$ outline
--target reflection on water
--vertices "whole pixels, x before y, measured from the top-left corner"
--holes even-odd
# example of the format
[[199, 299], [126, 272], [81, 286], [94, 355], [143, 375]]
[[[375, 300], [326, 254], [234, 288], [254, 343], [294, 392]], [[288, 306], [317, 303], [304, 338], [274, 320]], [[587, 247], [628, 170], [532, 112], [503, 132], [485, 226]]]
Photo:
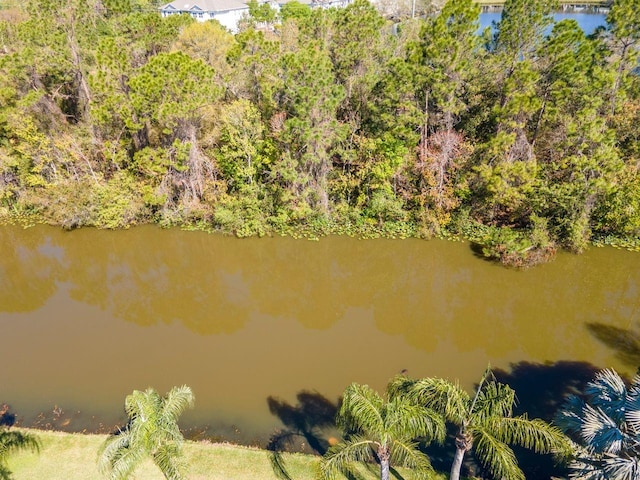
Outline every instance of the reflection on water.
[[627, 365], [633, 368], [640, 368], [640, 334], [637, 330], [633, 331], [629, 329], [616, 326], [599, 323], [588, 323], [587, 328], [593, 335], [615, 351], [617, 358]]
[[[640, 255], [612, 249], [592, 249], [582, 256], [562, 254], [552, 263], [523, 272], [509, 270], [475, 258], [466, 244], [440, 241], [358, 240], [334, 237], [315, 242], [286, 238], [238, 239], [200, 233], [144, 227], [115, 232], [86, 229], [70, 232], [44, 227], [26, 229], [3, 227], [0, 231], [0, 329], [2, 333], [0, 401], [10, 403], [23, 423], [36, 423], [38, 414], [45, 411], [45, 424], [57, 421], [72, 430], [95, 429], [96, 418], [109, 428], [121, 420], [124, 397], [134, 389], [154, 388], [167, 391], [172, 385], [189, 384], [196, 395], [196, 410], [185, 415], [186, 423], [212, 435], [236, 441], [265, 441], [281, 423], [269, 411], [268, 398], [294, 403], [297, 392], [314, 390], [334, 402], [349, 383], [356, 381], [382, 389], [390, 377], [406, 368], [411, 376], [434, 375], [456, 378], [469, 387], [488, 363], [506, 369], [513, 362], [578, 361], [615, 368], [627, 374], [635, 372], [639, 341], [623, 343], [624, 333], [637, 331], [639, 324]], [[54, 419], [55, 405], [66, 412]]]

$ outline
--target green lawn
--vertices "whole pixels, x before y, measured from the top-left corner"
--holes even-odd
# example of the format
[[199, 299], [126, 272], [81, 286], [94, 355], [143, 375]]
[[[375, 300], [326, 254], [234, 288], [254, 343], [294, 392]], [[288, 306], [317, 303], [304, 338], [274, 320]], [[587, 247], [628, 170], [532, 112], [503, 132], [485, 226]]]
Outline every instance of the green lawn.
[[[9, 468], [13, 471], [15, 480], [105, 480], [96, 469], [97, 450], [106, 437], [102, 435], [72, 434], [46, 431], [32, 431], [42, 442], [40, 453], [19, 453], [10, 457]], [[185, 456], [189, 467], [187, 478], [191, 480], [277, 479], [273, 472], [267, 452], [258, 449], [222, 444], [185, 442]], [[300, 454], [285, 454], [284, 459], [292, 478], [302, 480], [313, 479], [318, 457]], [[164, 480], [163, 476], [151, 462], [147, 462], [135, 471], [135, 480]]]
[[[39, 454], [23, 452], [10, 456], [9, 467], [13, 472], [14, 480], [105, 480], [96, 469], [96, 458], [99, 447], [106, 437], [105, 435], [71, 434], [58, 432], [31, 430], [43, 444]], [[189, 441], [185, 443], [185, 455], [188, 466], [187, 479], [192, 480], [278, 480], [272, 469], [268, 452], [263, 450], [226, 444], [197, 443]], [[283, 454], [286, 466], [293, 480], [310, 480], [314, 478], [315, 470], [319, 457], [302, 454]], [[150, 461], [135, 471], [135, 480], [164, 480], [163, 476]], [[362, 469], [363, 478], [375, 479], [377, 475], [377, 467], [371, 464], [369, 471]]]

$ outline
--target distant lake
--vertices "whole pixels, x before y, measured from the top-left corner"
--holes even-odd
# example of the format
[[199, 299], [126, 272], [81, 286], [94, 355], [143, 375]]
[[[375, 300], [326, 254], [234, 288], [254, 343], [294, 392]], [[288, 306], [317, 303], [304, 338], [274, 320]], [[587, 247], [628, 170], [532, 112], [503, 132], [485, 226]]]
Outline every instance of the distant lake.
[[[574, 12], [572, 13], [558, 13], [554, 14], [554, 20], [557, 22], [567, 19], [575, 19], [586, 35], [592, 34], [599, 26], [606, 26], [606, 15], [602, 13], [582, 13]], [[499, 22], [501, 17], [501, 12], [486, 12], [480, 14], [480, 30], [482, 31], [487, 27], [491, 27], [495, 21], [495, 23]]]

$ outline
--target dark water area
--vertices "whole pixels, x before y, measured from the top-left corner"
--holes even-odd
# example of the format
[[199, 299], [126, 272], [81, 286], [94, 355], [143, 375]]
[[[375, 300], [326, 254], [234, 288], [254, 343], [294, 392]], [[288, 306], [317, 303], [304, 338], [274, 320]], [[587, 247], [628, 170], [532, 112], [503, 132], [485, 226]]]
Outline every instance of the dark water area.
[[[606, 26], [606, 14], [602, 13], [597, 13], [577, 12], [572, 12], [554, 13], [554, 20], [556, 23], [566, 19], [571, 19], [575, 20], [585, 33], [587, 35], [592, 34], [597, 28]], [[501, 12], [484, 12], [480, 14], [480, 31], [483, 31], [485, 28], [490, 27], [499, 22], [501, 17]]]
[[360, 240], [336, 236], [314, 241], [281, 238], [243, 239], [145, 226], [123, 231], [80, 230], [69, 232], [42, 226], [26, 229], [8, 226], [0, 228], [0, 403], [8, 403], [18, 424], [76, 431], [108, 431], [124, 421], [123, 400], [132, 390], [153, 387], [163, 393], [175, 385], [188, 384], [196, 395], [196, 409], [185, 414], [181, 423], [191, 436], [263, 445], [280, 428], [304, 429], [309, 418], [331, 415], [344, 388], [352, 382], [366, 383], [381, 391], [392, 376], [406, 369], [411, 376], [443, 376], [471, 388], [489, 363], [520, 392], [521, 407], [545, 418], [561, 402], [562, 396], [580, 388], [597, 368], [610, 367], [631, 376], [640, 363], [640, 254], [608, 248], [591, 248], [584, 255], [559, 254], [554, 262], [525, 271], [510, 270], [478, 258], [467, 243], [433, 240]]

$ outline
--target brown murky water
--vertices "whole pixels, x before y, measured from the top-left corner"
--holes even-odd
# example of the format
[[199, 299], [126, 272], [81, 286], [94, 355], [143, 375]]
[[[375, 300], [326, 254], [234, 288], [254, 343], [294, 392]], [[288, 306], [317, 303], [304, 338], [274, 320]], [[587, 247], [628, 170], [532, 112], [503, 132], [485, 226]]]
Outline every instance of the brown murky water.
[[191, 386], [196, 396], [196, 409], [185, 415], [181, 424], [206, 428], [207, 435], [239, 442], [262, 442], [282, 423], [268, 409], [269, 396], [295, 406], [299, 392], [312, 390], [334, 402], [349, 383], [355, 381], [383, 389], [390, 377], [406, 368], [411, 376], [441, 375], [471, 386], [488, 363], [507, 370], [522, 361], [545, 363], [550, 368], [567, 359], [632, 374], [640, 363], [640, 254], [597, 247], [580, 256], [561, 254], [553, 263], [522, 272], [505, 269], [473, 256], [468, 244], [439, 241], [326, 238], [316, 242], [286, 238], [238, 239], [200, 233], [144, 227], [115, 232], [86, 229], [70, 232], [48, 227], [1, 227], [0, 236], [0, 402], [8, 402], [21, 423], [75, 430], [109, 428], [123, 420], [123, 398], [133, 390], [152, 386], [162, 392], [179, 383]]

